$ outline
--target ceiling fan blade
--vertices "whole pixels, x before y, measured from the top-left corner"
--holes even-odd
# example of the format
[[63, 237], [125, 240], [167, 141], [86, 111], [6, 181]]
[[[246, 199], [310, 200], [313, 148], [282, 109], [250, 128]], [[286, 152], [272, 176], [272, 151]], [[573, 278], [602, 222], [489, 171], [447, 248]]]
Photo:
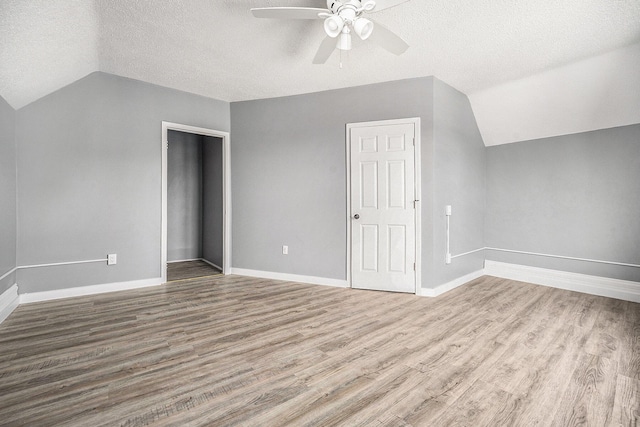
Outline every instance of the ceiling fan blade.
[[324, 64], [332, 54], [336, 47], [336, 39], [326, 36], [322, 42], [313, 60], [313, 64]]
[[375, 0], [376, 5], [372, 11], [370, 12], [373, 13], [378, 12], [383, 10], [388, 9], [409, 1], [410, 0]]
[[390, 52], [399, 55], [405, 52], [409, 46], [403, 39], [387, 28], [377, 22], [374, 22], [374, 28], [372, 34], [368, 39], [379, 45]]
[[252, 8], [251, 11], [254, 17], [261, 18], [286, 19], [320, 19], [318, 14], [323, 13], [331, 13], [331, 11], [327, 9], [304, 7], [267, 7], [265, 8]]

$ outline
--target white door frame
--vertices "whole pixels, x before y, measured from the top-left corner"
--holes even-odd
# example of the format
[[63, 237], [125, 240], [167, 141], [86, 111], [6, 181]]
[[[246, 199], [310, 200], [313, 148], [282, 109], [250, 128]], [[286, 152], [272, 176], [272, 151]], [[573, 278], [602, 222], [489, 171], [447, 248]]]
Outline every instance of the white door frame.
[[413, 124], [415, 132], [414, 157], [414, 182], [415, 218], [415, 254], [416, 258], [415, 279], [415, 288], [414, 293], [418, 294], [421, 287], [421, 194], [421, 159], [420, 148], [421, 144], [420, 131], [420, 117], [412, 118], [353, 123], [346, 124], [346, 158], [347, 204], [347, 278], [348, 286], [352, 288], [352, 266], [351, 219], [351, 152], [350, 148], [351, 144], [351, 129], [361, 127], [383, 126], [387, 125], [404, 124]]
[[227, 132], [168, 122], [162, 121], [162, 203], [161, 226], [162, 230], [161, 247], [161, 275], [162, 283], [166, 283], [167, 277], [167, 184], [168, 160], [168, 130], [174, 130], [189, 133], [220, 138], [222, 139], [223, 153], [223, 257], [222, 274], [230, 274], [231, 266], [231, 171], [230, 148], [230, 134]]

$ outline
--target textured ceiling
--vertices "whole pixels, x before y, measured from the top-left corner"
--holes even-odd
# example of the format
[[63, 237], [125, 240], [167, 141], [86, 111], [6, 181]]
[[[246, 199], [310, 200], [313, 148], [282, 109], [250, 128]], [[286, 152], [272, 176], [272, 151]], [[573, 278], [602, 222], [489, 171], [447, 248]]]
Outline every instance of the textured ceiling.
[[515, 80], [640, 42], [640, 0], [415, 0], [375, 14], [374, 18], [392, 29], [411, 45], [404, 55], [397, 57], [374, 45], [354, 39], [354, 49], [342, 58], [345, 67], [339, 68], [339, 51], [335, 52], [325, 65], [313, 65], [311, 61], [323, 36], [322, 21], [288, 21], [256, 19], [248, 12], [251, 7], [280, 6], [326, 6], [325, 0], [179, 0], [165, 1], [137, 0], [0, 0], [0, 94], [17, 109], [93, 71], [102, 71], [224, 100], [233, 101], [289, 95], [412, 77], [433, 75], [469, 95]]
[[99, 69], [98, 28], [98, 18], [90, 1], [0, 0], [0, 94], [15, 108], [19, 108], [45, 95], [77, 80]]

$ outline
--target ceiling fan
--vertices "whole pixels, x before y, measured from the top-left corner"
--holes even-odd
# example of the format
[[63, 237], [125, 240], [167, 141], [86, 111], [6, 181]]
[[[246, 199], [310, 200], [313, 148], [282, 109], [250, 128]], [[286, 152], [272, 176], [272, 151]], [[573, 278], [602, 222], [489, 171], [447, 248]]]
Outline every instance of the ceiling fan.
[[350, 50], [352, 46], [351, 33], [353, 32], [363, 40], [370, 40], [375, 42], [385, 49], [397, 55], [404, 53], [410, 47], [403, 39], [382, 25], [364, 17], [365, 13], [378, 12], [396, 6], [410, 0], [345, 0], [341, 1], [327, 0], [327, 8], [299, 7], [276, 7], [252, 8], [251, 11], [254, 16], [260, 18], [293, 19], [305, 19], [309, 20], [324, 19], [324, 28], [326, 35], [319, 48], [313, 60], [313, 64], [322, 64], [327, 61], [334, 49]]

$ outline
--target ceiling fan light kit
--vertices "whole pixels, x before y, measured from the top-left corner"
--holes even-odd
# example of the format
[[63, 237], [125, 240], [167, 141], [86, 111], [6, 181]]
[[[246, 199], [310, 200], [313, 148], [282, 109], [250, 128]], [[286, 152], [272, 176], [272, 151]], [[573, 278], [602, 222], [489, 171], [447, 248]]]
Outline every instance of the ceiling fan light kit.
[[[353, 0], [339, 1], [327, 0], [327, 9], [304, 7], [278, 7], [254, 8], [250, 10], [255, 17], [264, 18], [291, 19], [324, 19], [324, 30], [327, 36], [320, 46], [313, 61], [314, 64], [324, 64], [336, 48], [340, 50], [348, 50], [352, 49], [351, 31], [355, 32], [357, 36], [363, 40], [370, 39], [385, 49], [397, 55], [404, 53], [408, 49], [408, 44], [393, 32], [372, 20], [362, 17], [364, 13], [376, 12], [396, 6], [410, 0]], [[337, 43], [329, 41], [338, 37]]]
[[366, 40], [372, 34], [374, 27], [373, 23], [369, 20], [365, 18], [358, 18], [353, 25], [354, 30], [359, 37], [363, 40]]
[[336, 37], [341, 34], [342, 30], [344, 27], [344, 22], [338, 15], [333, 15], [325, 19], [324, 24], [324, 28], [327, 35], [332, 38]]

